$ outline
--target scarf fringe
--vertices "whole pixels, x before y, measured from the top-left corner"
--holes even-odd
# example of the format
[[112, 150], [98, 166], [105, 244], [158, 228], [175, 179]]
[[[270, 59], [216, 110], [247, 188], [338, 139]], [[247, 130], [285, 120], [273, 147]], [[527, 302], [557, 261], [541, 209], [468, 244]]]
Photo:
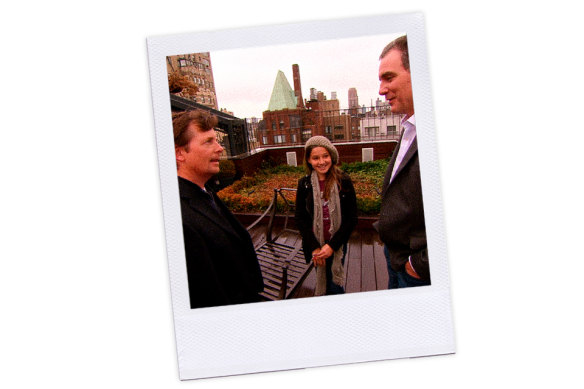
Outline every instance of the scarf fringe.
[[[311, 175], [311, 181], [313, 192], [314, 213], [313, 224], [313, 231], [321, 247], [324, 245], [322, 200], [320, 191], [320, 187], [317, 173], [314, 170]], [[331, 221], [331, 226], [329, 231], [332, 237], [340, 227], [341, 222], [340, 199], [337, 185], [333, 185], [329, 199], [329, 213]], [[343, 253], [342, 248], [333, 253], [332, 274], [332, 279], [334, 283], [342, 287], [344, 280], [344, 268], [342, 264]], [[315, 296], [321, 296], [326, 294], [326, 266], [316, 267], [316, 287]]]

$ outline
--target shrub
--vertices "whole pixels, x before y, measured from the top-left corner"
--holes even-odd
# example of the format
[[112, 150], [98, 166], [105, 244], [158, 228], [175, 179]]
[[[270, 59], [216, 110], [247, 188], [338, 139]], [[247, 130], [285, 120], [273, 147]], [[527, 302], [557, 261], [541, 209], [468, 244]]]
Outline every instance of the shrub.
[[304, 173], [305, 171], [304, 167], [302, 166], [291, 166], [286, 164], [282, 164], [276, 166], [264, 168], [258, 173], [260, 174], [269, 175], [285, 173]]
[[[296, 188], [298, 180], [305, 174], [303, 167], [294, 167], [286, 165], [270, 166], [264, 164], [264, 168], [258, 171], [254, 177], [245, 176], [231, 185], [218, 192], [219, 196], [233, 212], [263, 212], [272, 200], [275, 188]], [[358, 211], [360, 215], [379, 215], [381, 200], [379, 193], [383, 182], [383, 178], [388, 161], [384, 160], [369, 162], [357, 162], [349, 164], [342, 164], [341, 169], [347, 173], [352, 179], [356, 192]], [[295, 192], [287, 192], [285, 197], [295, 203]], [[283, 201], [279, 197], [278, 202], [279, 209], [283, 209]]]
[[218, 176], [221, 178], [230, 178], [235, 177], [236, 173], [235, 163], [231, 160], [225, 159], [222, 160], [221, 159], [219, 163], [220, 169]]
[[364, 195], [362, 196], [357, 196], [357, 206], [360, 214], [365, 215], [378, 215], [380, 211], [381, 200], [378, 196], [377, 198], [371, 195]]
[[365, 174], [372, 177], [384, 179], [383, 178], [386, 169], [389, 162], [387, 159], [383, 159], [370, 162], [356, 162], [349, 164], [342, 164], [340, 168], [344, 171], [349, 174], [356, 173], [360, 173]]

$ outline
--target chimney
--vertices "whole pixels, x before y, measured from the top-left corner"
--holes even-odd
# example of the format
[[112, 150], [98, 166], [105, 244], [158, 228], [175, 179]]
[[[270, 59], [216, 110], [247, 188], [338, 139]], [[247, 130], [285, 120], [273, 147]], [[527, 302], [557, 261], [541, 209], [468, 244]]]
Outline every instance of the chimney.
[[297, 99], [297, 107], [300, 108], [304, 108], [304, 102], [302, 96], [301, 88], [301, 84], [298, 64], [293, 64], [292, 67], [293, 72], [294, 92]]

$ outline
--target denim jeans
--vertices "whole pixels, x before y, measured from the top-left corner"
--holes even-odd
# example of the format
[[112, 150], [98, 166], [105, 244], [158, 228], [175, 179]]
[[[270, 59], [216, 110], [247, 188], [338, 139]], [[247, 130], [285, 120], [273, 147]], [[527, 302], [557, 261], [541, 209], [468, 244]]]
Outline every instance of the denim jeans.
[[415, 278], [409, 275], [405, 270], [401, 271], [395, 271], [391, 268], [390, 263], [390, 257], [389, 252], [387, 246], [384, 245], [384, 252], [386, 259], [388, 271], [389, 276], [388, 289], [423, 286], [430, 285], [430, 282]]
[[[326, 295], [344, 294], [345, 292], [344, 288], [334, 283], [332, 279], [332, 266], [334, 255], [327, 258], [326, 261]], [[341, 260], [344, 267], [345, 258], [347, 250], [347, 243], [343, 247], [343, 256]]]

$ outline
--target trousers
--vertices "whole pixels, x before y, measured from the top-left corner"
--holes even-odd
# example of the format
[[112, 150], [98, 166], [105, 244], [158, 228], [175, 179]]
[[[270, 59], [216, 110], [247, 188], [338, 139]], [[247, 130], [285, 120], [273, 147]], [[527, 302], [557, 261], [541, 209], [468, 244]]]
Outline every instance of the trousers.
[[430, 285], [430, 282], [415, 278], [411, 276], [405, 270], [396, 271], [391, 268], [389, 250], [388, 252], [387, 246], [384, 245], [384, 252], [386, 259], [389, 277], [388, 285], [388, 289], [393, 289], [409, 287], [413, 287]]

